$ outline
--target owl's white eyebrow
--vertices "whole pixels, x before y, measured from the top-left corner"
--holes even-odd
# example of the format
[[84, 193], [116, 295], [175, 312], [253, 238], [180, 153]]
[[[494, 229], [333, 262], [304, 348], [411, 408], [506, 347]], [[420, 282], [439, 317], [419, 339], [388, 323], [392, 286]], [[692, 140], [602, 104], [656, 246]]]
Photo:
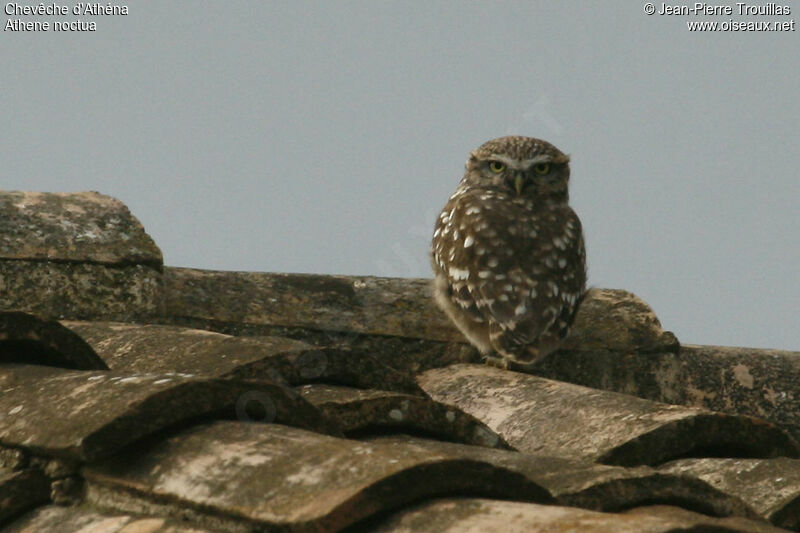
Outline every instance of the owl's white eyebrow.
[[552, 161], [552, 156], [547, 154], [543, 154], [527, 159], [520, 160], [509, 157], [503, 154], [491, 154], [488, 159], [503, 162], [509, 169], [517, 169], [524, 170], [529, 168], [535, 164]]

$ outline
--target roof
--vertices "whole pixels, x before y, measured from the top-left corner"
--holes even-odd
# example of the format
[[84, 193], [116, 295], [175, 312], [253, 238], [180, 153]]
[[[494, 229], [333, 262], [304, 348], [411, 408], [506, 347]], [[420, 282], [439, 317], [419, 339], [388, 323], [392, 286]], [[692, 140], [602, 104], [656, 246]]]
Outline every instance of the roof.
[[682, 345], [644, 301], [624, 290], [592, 289], [563, 349], [540, 362], [530, 374], [487, 367], [431, 302], [428, 280], [195, 270], [164, 266], [160, 250], [123, 203], [97, 193], [60, 194], [0, 191], [0, 526], [11, 532], [368, 531], [594, 531], [775, 531], [800, 528], [800, 352]]

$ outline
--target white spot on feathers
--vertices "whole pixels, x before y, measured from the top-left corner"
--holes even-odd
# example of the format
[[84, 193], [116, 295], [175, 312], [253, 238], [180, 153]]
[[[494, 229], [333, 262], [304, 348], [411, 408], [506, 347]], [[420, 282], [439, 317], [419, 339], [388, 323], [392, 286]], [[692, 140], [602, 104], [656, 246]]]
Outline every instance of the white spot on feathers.
[[559, 289], [557, 284], [551, 281], [547, 283], [551, 291], [553, 297], [557, 297], [559, 293]]
[[469, 275], [469, 271], [465, 269], [459, 269], [451, 266], [448, 271], [451, 278], [455, 280], [464, 280], [468, 279]]

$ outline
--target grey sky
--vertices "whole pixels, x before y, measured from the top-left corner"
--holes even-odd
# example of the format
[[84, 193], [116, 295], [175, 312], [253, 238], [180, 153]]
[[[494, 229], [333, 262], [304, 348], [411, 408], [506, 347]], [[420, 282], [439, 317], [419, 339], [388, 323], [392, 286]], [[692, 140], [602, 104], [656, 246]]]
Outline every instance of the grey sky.
[[11, 17], [0, 19], [96, 21], [96, 32], [2, 33], [0, 46], [3, 130], [0, 146], [0, 188], [51, 191], [97, 190], [125, 201], [160, 246], [169, 265], [216, 269], [430, 277], [427, 249], [434, 218], [460, 178], [467, 153], [487, 139], [511, 133], [545, 138], [572, 156], [572, 202], [586, 229], [591, 285], [629, 289], [645, 299], [682, 342], [800, 349], [800, 213], [800, 32], [689, 32], [685, 21], [788, 21], [800, 17], [800, 3], [788, 1], [790, 16], [646, 16], [641, 2], [362, 2], [130, 1], [127, 16]]

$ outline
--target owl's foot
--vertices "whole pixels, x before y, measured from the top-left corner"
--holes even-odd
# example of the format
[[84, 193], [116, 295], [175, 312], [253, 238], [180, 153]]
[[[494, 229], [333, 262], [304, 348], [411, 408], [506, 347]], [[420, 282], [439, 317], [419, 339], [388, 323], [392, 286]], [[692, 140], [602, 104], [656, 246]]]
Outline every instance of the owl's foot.
[[512, 359], [496, 355], [489, 355], [487, 356], [483, 356], [485, 364], [491, 367], [517, 372], [528, 373], [535, 373], [536, 361], [528, 362]]
[[485, 360], [484, 362], [489, 366], [502, 369], [507, 371], [509, 361], [505, 358], [496, 356], [492, 356], [486, 355], [488, 356], [484, 356]]

